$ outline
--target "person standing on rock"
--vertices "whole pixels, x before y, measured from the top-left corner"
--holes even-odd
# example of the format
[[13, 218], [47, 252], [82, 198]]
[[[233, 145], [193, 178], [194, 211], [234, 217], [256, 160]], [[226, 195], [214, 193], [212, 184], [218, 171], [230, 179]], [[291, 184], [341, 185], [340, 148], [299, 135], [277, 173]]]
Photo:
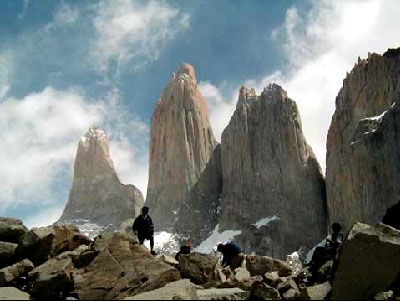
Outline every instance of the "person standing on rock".
[[232, 272], [233, 271], [237, 268], [240, 267], [244, 259], [244, 254], [243, 254], [241, 249], [237, 244], [230, 242], [231, 243], [223, 244], [218, 244], [217, 249], [217, 251], [221, 252], [223, 256], [221, 266], [224, 268], [229, 266]]
[[154, 225], [151, 218], [148, 214], [149, 210], [150, 209], [146, 206], [142, 208], [141, 215], [138, 216], [135, 220], [133, 224], [133, 231], [136, 235], [137, 236], [140, 243], [141, 244], [143, 244], [146, 239], [150, 240], [151, 255], [155, 255], [156, 254], [154, 250]]

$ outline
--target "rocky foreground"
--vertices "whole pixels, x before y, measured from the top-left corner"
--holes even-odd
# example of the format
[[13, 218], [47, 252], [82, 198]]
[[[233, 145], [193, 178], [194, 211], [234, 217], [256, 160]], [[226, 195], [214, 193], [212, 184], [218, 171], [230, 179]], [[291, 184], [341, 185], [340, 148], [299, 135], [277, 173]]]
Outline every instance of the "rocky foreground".
[[359, 223], [354, 224], [347, 238], [340, 249], [337, 267], [332, 261], [328, 262], [315, 272], [311, 273], [297, 263], [285, 262], [265, 256], [247, 256], [242, 266], [234, 271], [220, 269], [218, 256], [198, 253], [178, 256], [179, 262], [167, 256], [159, 255], [155, 257], [130, 234], [119, 232], [101, 234], [92, 241], [80, 233], [75, 225], [55, 225], [43, 228], [27, 229], [20, 220], [0, 217], [0, 299], [33, 299], [49, 298], [67, 300], [119, 299], [134, 300], [180, 299], [199, 300], [292, 300], [351, 299], [400, 300], [400, 231], [382, 224], [372, 226]]

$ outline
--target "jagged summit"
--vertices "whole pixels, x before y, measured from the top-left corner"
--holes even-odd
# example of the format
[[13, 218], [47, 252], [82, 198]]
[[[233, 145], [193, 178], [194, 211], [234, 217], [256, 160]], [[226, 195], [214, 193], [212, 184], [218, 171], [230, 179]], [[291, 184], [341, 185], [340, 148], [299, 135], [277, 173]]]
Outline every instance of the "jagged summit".
[[287, 93], [280, 85], [279, 85], [275, 83], [272, 83], [265, 87], [261, 93], [261, 95], [257, 95], [257, 94], [254, 88], [250, 88], [250, 89], [245, 86], [243, 86], [240, 88], [238, 100], [236, 107], [237, 108], [249, 102], [254, 101], [260, 100], [262, 97], [266, 99], [277, 101], [279, 100], [284, 102], [287, 98], [288, 100]]
[[86, 223], [92, 223], [101, 226], [108, 226], [112, 229], [118, 228], [121, 223], [126, 220], [134, 217], [139, 214], [140, 207], [144, 204], [142, 193], [133, 185], [122, 185], [114, 168], [110, 154], [107, 134], [103, 129], [96, 125], [92, 125], [80, 140], [75, 160], [73, 182], [68, 201], [59, 222], [74, 221], [77, 223], [82, 220]]

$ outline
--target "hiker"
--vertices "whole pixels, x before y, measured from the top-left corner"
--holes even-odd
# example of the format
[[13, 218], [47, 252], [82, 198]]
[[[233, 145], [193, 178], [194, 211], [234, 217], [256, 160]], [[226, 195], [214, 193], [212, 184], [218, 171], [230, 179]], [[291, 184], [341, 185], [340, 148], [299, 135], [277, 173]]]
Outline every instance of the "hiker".
[[224, 268], [229, 266], [232, 272], [233, 271], [237, 268], [240, 267], [244, 259], [244, 254], [243, 254], [241, 249], [237, 244], [230, 242], [231, 243], [223, 244], [218, 244], [217, 249], [217, 251], [221, 252], [223, 256], [223, 259], [221, 265]]
[[157, 255], [154, 251], [154, 225], [150, 216], [148, 215], [149, 209], [148, 207], [143, 207], [141, 211], [142, 213], [135, 220], [133, 224], [133, 231], [136, 235], [137, 236], [140, 243], [141, 244], [143, 244], [145, 239], [150, 240], [150, 244], [151, 252], [152, 255]]
[[175, 260], [179, 261], [179, 255], [182, 254], [190, 254], [192, 246], [191, 245], [189, 241], [186, 241], [184, 245], [182, 246], [181, 246], [180, 250], [175, 256]]
[[337, 250], [342, 243], [344, 239], [344, 235], [341, 231], [341, 226], [337, 223], [332, 223], [332, 235], [326, 239], [325, 246], [320, 246], [316, 248], [313, 254], [312, 259], [309, 265], [312, 269], [316, 270], [329, 260], [335, 260]]

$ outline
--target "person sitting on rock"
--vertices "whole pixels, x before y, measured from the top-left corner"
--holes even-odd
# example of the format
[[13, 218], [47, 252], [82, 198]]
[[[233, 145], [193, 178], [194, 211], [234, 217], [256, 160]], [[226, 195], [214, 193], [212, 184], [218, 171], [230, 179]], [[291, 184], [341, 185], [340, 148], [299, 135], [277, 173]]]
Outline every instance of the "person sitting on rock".
[[217, 251], [221, 252], [223, 256], [221, 266], [224, 268], [229, 266], [232, 272], [233, 271], [237, 268], [240, 267], [244, 259], [244, 254], [243, 254], [241, 249], [237, 244], [230, 242], [231, 243], [223, 244], [218, 244], [217, 249]]
[[155, 255], [154, 248], [154, 225], [150, 216], [148, 215], [149, 209], [148, 207], [143, 207], [141, 212], [142, 212], [135, 220], [133, 224], [133, 231], [136, 235], [137, 236], [140, 243], [141, 244], [143, 244], [146, 239], [151, 241], [150, 242], [151, 254]]
[[184, 245], [182, 247], [181, 245], [180, 251], [176, 254], [175, 259], [175, 260], [179, 261], [179, 255], [182, 254], [190, 254], [192, 246], [191, 245], [189, 241], [186, 241]]

